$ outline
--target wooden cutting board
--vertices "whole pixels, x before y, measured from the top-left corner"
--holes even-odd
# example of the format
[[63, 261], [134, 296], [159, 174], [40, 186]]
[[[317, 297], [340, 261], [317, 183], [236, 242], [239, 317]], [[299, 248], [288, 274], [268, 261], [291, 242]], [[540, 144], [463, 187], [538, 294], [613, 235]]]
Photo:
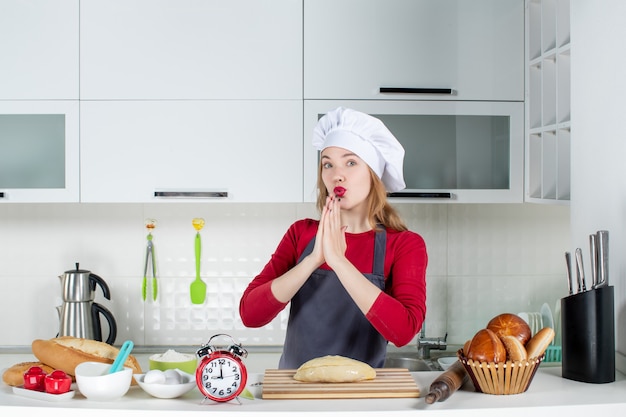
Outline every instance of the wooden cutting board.
[[293, 379], [296, 370], [289, 370], [267, 369], [264, 374], [262, 394], [262, 399], [332, 399], [367, 398], [415, 398], [419, 397], [420, 392], [415, 381], [407, 369], [393, 368], [376, 369], [376, 376], [374, 380], [346, 383], [321, 383], [301, 382]]

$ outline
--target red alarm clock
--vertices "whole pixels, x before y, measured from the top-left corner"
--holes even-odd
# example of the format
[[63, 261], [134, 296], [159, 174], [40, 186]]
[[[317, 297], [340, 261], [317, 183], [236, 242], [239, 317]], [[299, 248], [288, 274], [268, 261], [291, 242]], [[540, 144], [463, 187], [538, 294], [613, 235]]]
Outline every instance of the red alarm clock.
[[[211, 337], [207, 343], [196, 352], [201, 361], [196, 370], [196, 382], [199, 389], [205, 397], [217, 402], [226, 402], [235, 398], [241, 394], [246, 387], [247, 377], [247, 370], [242, 360], [247, 356], [247, 351], [230, 336], [225, 334], [218, 334]], [[220, 336], [224, 336], [230, 339], [233, 344], [226, 349], [217, 349], [211, 345], [211, 340]]]

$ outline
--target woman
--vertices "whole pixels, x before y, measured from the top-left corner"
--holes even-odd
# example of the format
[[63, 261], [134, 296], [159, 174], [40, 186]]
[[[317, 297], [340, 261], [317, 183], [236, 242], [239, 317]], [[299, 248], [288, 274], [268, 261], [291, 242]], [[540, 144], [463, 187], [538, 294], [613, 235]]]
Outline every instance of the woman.
[[278, 368], [294, 369], [312, 358], [328, 355], [341, 355], [365, 362], [376, 368], [383, 367], [388, 340], [399, 347], [409, 343], [421, 328], [425, 315], [427, 253], [424, 241], [419, 235], [408, 230], [396, 212], [387, 202], [387, 192], [399, 191], [405, 187], [402, 173], [404, 149], [379, 119], [350, 109], [338, 108], [322, 117], [314, 130], [313, 145], [321, 151], [318, 178], [318, 197], [317, 206], [321, 213], [320, 220], [302, 219], [291, 225], [267, 265], [245, 290], [240, 303], [240, 315], [246, 327], [260, 327], [268, 323], [291, 302], [290, 313], [283, 353]]

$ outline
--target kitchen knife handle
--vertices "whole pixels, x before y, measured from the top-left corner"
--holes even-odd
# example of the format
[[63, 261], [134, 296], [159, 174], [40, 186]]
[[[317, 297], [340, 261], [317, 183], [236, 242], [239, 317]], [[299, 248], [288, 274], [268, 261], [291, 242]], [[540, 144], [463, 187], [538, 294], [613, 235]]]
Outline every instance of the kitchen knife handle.
[[418, 88], [396, 87], [380, 87], [379, 92], [382, 93], [408, 94], [438, 94], [451, 95], [453, 94], [453, 90], [449, 88]]
[[4, 198], [5, 197], [5, 193], [4, 192], [0, 192], [0, 198]]

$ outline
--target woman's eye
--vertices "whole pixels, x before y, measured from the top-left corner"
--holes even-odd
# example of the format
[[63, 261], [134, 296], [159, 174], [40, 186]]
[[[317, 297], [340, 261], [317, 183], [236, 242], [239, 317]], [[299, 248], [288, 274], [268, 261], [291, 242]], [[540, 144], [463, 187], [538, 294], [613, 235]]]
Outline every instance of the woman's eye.
[[347, 164], [347, 166], [355, 166], [357, 164], [356, 161], [350, 160], [352, 161], [348, 161]]
[[327, 169], [328, 169], [332, 167], [332, 164], [331, 164], [327, 162], [322, 164], [322, 168]]

